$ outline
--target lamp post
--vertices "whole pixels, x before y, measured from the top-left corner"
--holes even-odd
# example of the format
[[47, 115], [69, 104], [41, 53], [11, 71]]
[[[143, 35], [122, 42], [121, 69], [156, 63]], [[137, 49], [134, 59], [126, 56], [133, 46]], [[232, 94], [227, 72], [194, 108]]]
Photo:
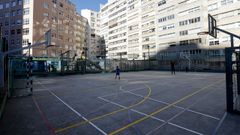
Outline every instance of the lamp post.
[[104, 53], [104, 71], [106, 74], [106, 54], [107, 52], [105, 48]]
[[148, 50], [148, 68], [150, 71], [150, 46], [149, 45], [147, 46]]
[[145, 62], [146, 54], [144, 52], [143, 55], [144, 60], [143, 62], [144, 64], [143, 65], [145, 70]]
[[122, 69], [122, 53], [120, 53], [120, 69]]
[[86, 73], [87, 63], [87, 52], [88, 48], [86, 47], [83, 48], [84, 51], [83, 52], [85, 56], [84, 67], [84, 73]]

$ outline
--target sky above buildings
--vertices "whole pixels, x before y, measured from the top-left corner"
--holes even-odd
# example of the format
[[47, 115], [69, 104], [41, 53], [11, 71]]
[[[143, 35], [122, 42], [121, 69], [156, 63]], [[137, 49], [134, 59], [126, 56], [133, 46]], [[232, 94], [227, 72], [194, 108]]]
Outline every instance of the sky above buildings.
[[96, 11], [99, 11], [100, 4], [104, 4], [108, 1], [106, 0], [70, 0], [75, 4], [76, 4], [77, 11], [80, 11], [82, 9], [88, 9]]

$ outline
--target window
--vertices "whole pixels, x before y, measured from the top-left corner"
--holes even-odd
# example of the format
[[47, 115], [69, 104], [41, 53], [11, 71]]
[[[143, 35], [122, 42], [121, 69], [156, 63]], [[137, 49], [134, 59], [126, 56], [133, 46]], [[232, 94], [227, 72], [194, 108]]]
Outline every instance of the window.
[[29, 41], [29, 39], [23, 39], [22, 42], [23, 45], [28, 45]]
[[8, 8], [10, 7], [10, 4], [8, 3], [6, 3], [5, 7]]
[[165, 22], [165, 21], [174, 19], [176, 17], [173, 15], [168, 15], [170, 16], [163, 17], [158, 20], [160, 22]]
[[16, 2], [14, 1], [12, 1], [11, 5], [12, 3], [12, 7], [16, 6]]
[[23, 10], [23, 14], [26, 15], [30, 14], [29, 13], [29, 8], [24, 8]]
[[166, 0], [160, 0], [162, 1], [158, 2], [158, 6], [160, 6], [166, 4]]
[[29, 23], [29, 18], [25, 18], [23, 21], [23, 25], [28, 25]]
[[3, 9], [3, 4], [0, 4], [0, 9]]
[[22, 20], [20, 19], [19, 18], [16, 22], [17, 25], [21, 25], [22, 24]]
[[11, 35], [14, 35], [15, 34], [15, 30], [11, 30]]
[[218, 9], [218, 5], [219, 4], [215, 3], [208, 6], [208, 11], [213, 11]]
[[17, 15], [21, 15], [22, 14], [22, 10], [20, 9], [17, 10]]
[[221, 5], [225, 5], [233, 3], [233, 0], [221, 0]]
[[17, 11], [16, 13], [16, 11], [12, 11], [12, 16], [16, 16]]
[[7, 12], [6, 14], [5, 12], [5, 17], [9, 17], [10, 15], [11, 14]]
[[43, 16], [48, 17], [49, 16], [48, 13], [43, 13]]
[[29, 4], [30, 0], [23, 0], [24, 5], [25, 4]]
[[16, 39], [16, 44], [19, 45], [20, 43], [20, 39]]
[[21, 29], [17, 29], [17, 34], [21, 34]]
[[4, 32], [5, 36], [9, 35], [9, 31], [7, 30]]
[[15, 44], [15, 40], [13, 39], [11, 39], [11, 45], [14, 45]]
[[180, 36], [188, 35], [188, 30], [183, 30], [185, 31], [180, 31]]
[[5, 26], [9, 26], [9, 21], [5, 21]]
[[18, 0], [18, 5], [22, 5], [22, 0]]
[[28, 35], [29, 33], [29, 28], [26, 28], [22, 30], [23, 35]]
[[194, 23], [200, 22], [201, 21], [200, 17], [195, 17], [197, 18], [194, 18], [182, 21], [179, 22], [179, 26], [182, 26]]
[[48, 3], [44, 2], [43, 5], [44, 8], [48, 9], [49, 5], [48, 7]]
[[12, 20], [11, 22], [11, 26], [14, 26], [15, 24], [15, 20]]

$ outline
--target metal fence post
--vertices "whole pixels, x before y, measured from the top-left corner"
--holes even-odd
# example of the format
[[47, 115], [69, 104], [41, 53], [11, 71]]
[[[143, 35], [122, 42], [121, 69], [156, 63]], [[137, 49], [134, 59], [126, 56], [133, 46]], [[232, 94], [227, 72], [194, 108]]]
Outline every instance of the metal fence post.
[[225, 59], [226, 75], [226, 91], [227, 111], [231, 113], [233, 112], [233, 83], [232, 74], [233, 76], [232, 67], [232, 48], [226, 48], [225, 51]]

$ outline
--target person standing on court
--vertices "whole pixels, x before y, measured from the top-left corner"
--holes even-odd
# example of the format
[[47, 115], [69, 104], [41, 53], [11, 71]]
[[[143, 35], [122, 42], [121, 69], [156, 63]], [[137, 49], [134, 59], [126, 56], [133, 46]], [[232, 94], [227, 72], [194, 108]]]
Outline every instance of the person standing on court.
[[171, 63], [171, 74], [173, 75], [174, 74], [175, 76], [175, 64], [172, 60]]
[[115, 73], [116, 71], [115, 79], [117, 79], [117, 76], [120, 81], [120, 70], [118, 66], [117, 65], [116, 69]]

